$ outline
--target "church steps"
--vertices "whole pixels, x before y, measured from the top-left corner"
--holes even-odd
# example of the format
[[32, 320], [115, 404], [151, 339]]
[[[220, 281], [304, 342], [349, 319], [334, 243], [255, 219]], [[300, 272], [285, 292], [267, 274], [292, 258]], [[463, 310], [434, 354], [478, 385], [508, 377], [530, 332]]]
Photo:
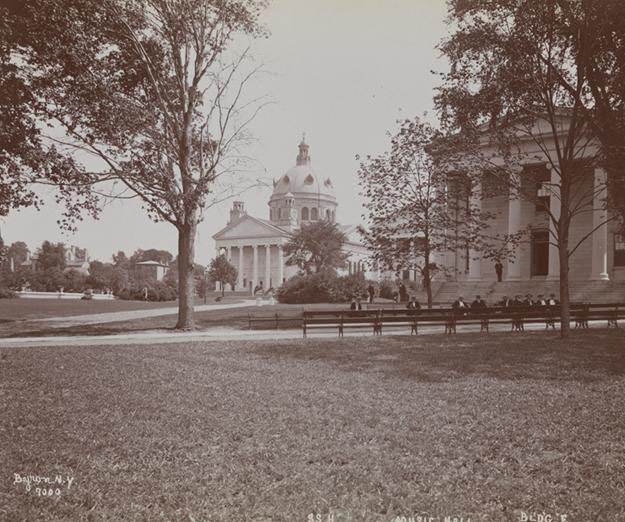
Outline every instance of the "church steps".
[[[435, 303], [446, 304], [453, 302], [458, 296], [462, 296], [466, 302], [470, 302], [479, 294], [489, 304], [494, 304], [505, 296], [512, 297], [519, 295], [524, 296], [529, 293], [535, 298], [539, 294], [546, 296], [552, 293], [559, 297], [559, 281], [521, 281], [491, 282], [447, 282], [443, 283], [433, 299]], [[625, 302], [625, 281], [570, 281], [570, 301], [579, 302], [605, 303], [612, 302]]]

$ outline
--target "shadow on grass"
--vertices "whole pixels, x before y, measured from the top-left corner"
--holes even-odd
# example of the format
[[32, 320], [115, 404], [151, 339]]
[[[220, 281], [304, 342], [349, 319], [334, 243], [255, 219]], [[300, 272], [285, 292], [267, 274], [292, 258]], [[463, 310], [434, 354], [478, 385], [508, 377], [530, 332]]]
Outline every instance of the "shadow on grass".
[[502, 333], [488, 334], [465, 333], [452, 336], [437, 335], [417, 336], [395, 336], [303, 341], [290, 349], [284, 349], [284, 342], [273, 346], [265, 345], [255, 349], [262, 357], [282, 360], [293, 359], [333, 365], [347, 372], [369, 371], [379, 373], [381, 378], [391, 377], [423, 382], [443, 382], [478, 376], [501, 379], [564, 380], [591, 382], [608, 377], [625, 375], [625, 333], [621, 330], [592, 330], [572, 333], [570, 339], [562, 340], [557, 333], [530, 332], [519, 335]]

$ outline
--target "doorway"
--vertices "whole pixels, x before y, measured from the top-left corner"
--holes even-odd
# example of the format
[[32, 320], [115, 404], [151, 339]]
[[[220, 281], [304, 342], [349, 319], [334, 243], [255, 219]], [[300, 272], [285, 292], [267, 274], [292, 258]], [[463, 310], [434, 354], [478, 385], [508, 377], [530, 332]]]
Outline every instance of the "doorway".
[[549, 265], [549, 230], [538, 230], [533, 232], [532, 231], [531, 244], [531, 276], [544, 276], [548, 275]]

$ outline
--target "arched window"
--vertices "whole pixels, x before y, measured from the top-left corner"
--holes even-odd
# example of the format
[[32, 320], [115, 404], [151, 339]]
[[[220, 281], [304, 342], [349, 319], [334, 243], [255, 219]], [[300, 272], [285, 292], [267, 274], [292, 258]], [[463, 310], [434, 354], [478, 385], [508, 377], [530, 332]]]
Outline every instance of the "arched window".
[[331, 221], [331, 213], [330, 209], [326, 209], [326, 219], [329, 221]]
[[303, 207], [301, 213], [301, 219], [304, 220], [309, 220], [309, 210], [307, 207]]
[[318, 209], [315, 207], [314, 206], [311, 210], [311, 220], [318, 220]]
[[336, 218], [334, 209], [332, 212], [332, 222], [335, 222]]

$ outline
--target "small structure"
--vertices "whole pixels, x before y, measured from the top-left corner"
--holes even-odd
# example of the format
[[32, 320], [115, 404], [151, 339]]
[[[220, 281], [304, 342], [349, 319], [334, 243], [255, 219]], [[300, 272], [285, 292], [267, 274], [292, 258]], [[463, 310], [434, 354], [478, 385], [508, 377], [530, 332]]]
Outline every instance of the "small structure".
[[156, 261], [149, 260], [149, 261], [136, 262], [135, 268], [139, 274], [148, 279], [152, 279], [156, 281], [162, 281], [169, 267], [166, 265]]

